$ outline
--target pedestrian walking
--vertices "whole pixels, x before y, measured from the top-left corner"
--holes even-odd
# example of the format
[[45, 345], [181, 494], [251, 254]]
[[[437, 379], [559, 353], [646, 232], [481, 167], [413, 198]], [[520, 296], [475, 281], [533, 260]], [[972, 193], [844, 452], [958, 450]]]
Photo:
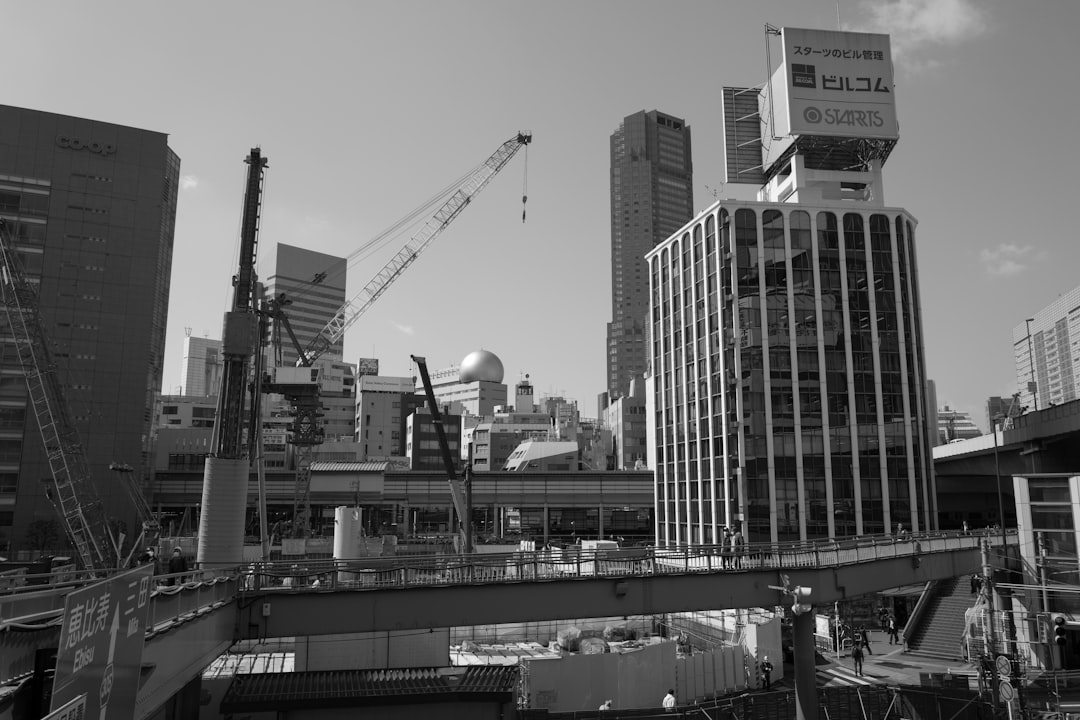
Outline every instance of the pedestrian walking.
[[725, 527], [723, 531], [723, 538], [721, 547], [722, 563], [722, 569], [730, 569], [731, 565], [731, 540], [732, 534], [729, 528]]
[[965, 535], [970, 535], [970, 527], [968, 521], [964, 520], [962, 524], [962, 533]]
[[866, 651], [867, 655], [873, 655], [869, 637], [869, 631], [864, 627], [859, 630], [859, 642]]
[[764, 656], [761, 668], [763, 679], [763, 687], [766, 691], [771, 689], [771, 673], [773, 670], [773, 666], [767, 655]]
[[895, 616], [890, 615], [888, 622], [889, 644], [900, 644], [898, 636], [899, 631]]
[[742, 567], [742, 560], [741, 556], [743, 551], [744, 541], [740, 528], [736, 527], [731, 537], [732, 563], [733, 567], [737, 569]]
[[184, 582], [184, 577], [178, 574], [186, 572], [188, 568], [186, 559], [184, 556], [180, 547], [175, 547], [168, 564], [168, 573], [173, 576], [168, 579], [168, 585], [173, 585]]
[[662, 706], [666, 712], [675, 712], [676, 700], [674, 693], [674, 689], [670, 689], [663, 699]]
[[979, 576], [973, 572], [970, 579], [970, 594], [977, 594], [980, 588]]
[[880, 626], [882, 632], [887, 632], [887, 623], [889, 615], [889, 612], [886, 606], [882, 605], [879, 609], [878, 614]]
[[853, 646], [851, 656], [853, 661], [855, 673], [858, 677], [863, 675], [863, 663], [864, 655], [861, 646], [857, 644]]

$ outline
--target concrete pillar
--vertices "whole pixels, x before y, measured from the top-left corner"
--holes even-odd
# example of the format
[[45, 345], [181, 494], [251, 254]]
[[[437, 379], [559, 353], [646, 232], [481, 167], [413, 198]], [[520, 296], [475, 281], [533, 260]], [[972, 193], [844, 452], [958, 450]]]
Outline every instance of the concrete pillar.
[[403, 538], [407, 538], [411, 536], [413, 531], [411, 514], [412, 510], [408, 504], [402, 504], [402, 515], [403, 521], [400, 529]]
[[543, 544], [545, 548], [549, 543], [550, 522], [549, 513], [549, 506], [545, 503], [543, 506]]
[[598, 508], [598, 539], [603, 541], [605, 533], [604, 512], [604, 507], [601, 503]]
[[814, 625], [815, 621], [814, 614], [809, 611], [793, 616], [794, 671], [796, 710], [796, 720], [818, 720], [818, 703], [816, 681]]
[[504, 507], [497, 504], [494, 507], [494, 533], [497, 538], [502, 538], [504, 534]]

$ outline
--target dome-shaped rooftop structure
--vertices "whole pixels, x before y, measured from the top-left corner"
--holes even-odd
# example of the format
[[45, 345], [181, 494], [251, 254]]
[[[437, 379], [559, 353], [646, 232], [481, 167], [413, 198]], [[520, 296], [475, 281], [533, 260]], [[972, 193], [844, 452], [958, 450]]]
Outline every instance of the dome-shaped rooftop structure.
[[504, 376], [504, 370], [502, 362], [494, 353], [484, 350], [479, 350], [471, 353], [462, 360], [459, 375], [459, 381], [465, 383], [480, 381], [485, 381], [501, 383]]

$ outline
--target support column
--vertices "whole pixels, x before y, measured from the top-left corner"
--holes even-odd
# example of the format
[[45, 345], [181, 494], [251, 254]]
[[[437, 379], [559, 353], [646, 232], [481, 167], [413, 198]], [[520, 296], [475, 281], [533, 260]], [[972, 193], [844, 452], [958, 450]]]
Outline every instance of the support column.
[[796, 720], [818, 720], [818, 703], [816, 681], [814, 623], [814, 614], [810, 612], [793, 615], [794, 674], [796, 707]]
[[409, 538], [412, 534], [412, 519], [411, 514], [412, 510], [408, 504], [402, 504], [402, 516], [403, 520], [401, 528], [402, 536], [405, 539]]
[[550, 524], [549, 507], [546, 502], [543, 506], [543, 544], [545, 548], [549, 543]]
[[603, 541], [605, 532], [604, 513], [604, 508], [601, 503], [598, 508], [598, 521], [599, 519], [598, 539]]

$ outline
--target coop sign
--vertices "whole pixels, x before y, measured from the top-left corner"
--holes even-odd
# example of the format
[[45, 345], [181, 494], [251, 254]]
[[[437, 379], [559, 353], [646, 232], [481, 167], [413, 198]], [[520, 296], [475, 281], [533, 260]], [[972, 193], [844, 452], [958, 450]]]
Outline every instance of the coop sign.
[[61, 134], [56, 136], [56, 144], [62, 148], [77, 150], [87, 150], [91, 152], [103, 155], [109, 155], [116, 152], [116, 145], [109, 143], [104, 143], [97, 141], [89, 141]]

